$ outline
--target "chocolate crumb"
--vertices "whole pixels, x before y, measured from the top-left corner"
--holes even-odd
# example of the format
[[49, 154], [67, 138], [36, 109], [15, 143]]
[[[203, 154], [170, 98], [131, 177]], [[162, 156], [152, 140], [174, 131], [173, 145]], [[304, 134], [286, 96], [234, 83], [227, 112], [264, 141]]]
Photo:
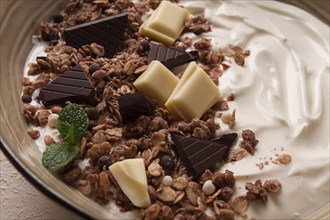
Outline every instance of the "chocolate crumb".
[[168, 155], [165, 155], [161, 157], [160, 161], [160, 165], [166, 170], [173, 170], [175, 168], [175, 164], [173, 159], [172, 157]]
[[254, 132], [248, 129], [244, 130], [242, 132], [243, 141], [240, 143], [240, 147], [244, 148], [246, 150], [252, 155], [253, 155], [255, 150], [255, 146], [257, 145], [259, 141], [256, 139], [255, 134]]
[[53, 16], [53, 22], [55, 23], [59, 23], [63, 21], [64, 17], [64, 16], [60, 14], [55, 14], [57, 15]]
[[196, 35], [197, 35], [197, 36], [202, 34], [204, 31], [202, 27], [198, 26], [194, 27], [196, 28], [193, 28], [192, 32]]
[[98, 164], [101, 170], [103, 170], [101, 169], [107, 170], [110, 165], [111, 167], [112, 162], [111, 161], [110, 156], [106, 155], [101, 156], [98, 160]]
[[85, 108], [85, 109], [89, 119], [92, 120], [97, 120], [99, 116], [99, 112], [98, 112], [97, 108], [93, 107], [89, 107]]
[[37, 130], [31, 129], [33, 128], [29, 128], [28, 127], [27, 132], [31, 137], [33, 140], [34, 138], [34, 140], [39, 138], [40, 136], [40, 132]]
[[96, 71], [100, 69], [99, 65], [94, 63], [95, 64], [90, 65], [88, 70], [89, 74], [92, 74]]
[[24, 102], [22, 103], [30, 103], [32, 100], [32, 96], [29, 94], [24, 94], [21, 96], [21, 100]]

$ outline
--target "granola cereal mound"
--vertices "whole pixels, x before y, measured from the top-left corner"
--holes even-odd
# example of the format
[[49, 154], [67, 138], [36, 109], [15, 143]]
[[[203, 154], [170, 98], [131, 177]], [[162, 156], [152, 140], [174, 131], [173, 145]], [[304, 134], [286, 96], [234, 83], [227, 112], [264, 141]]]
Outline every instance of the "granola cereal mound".
[[[38, 58], [35, 63], [29, 65], [28, 76], [22, 78], [23, 92], [22, 100], [24, 103], [23, 114], [27, 121], [36, 126], [43, 126], [49, 123], [49, 114], [58, 114], [63, 106], [52, 106], [50, 110], [41, 105], [30, 105], [33, 93], [55, 79], [71, 67], [80, 64], [87, 73], [96, 91], [97, 106], [83, 105], [90, 120], [88, 130], [81, 143], [79, 156], [63, 169], [63, 181], [77, 188], [85, 195], [92, 198], [101, 204], [105, 204], [113, 199], [123, 212], [136, 208], [121, 190], [108, 168], [111, 164], [130, 158], [144, 158], [148, 183], [148, 189], [152, 205], [139, 211], [142, 219], [234, 219], [237, 214], [243, 216], [252, 200], [260, 199], [266, 203], [269, 193], [279, 192], [282, 184], [277, 180], [266, 180], [263, 185], [259, 179], [254, 183], [246, 182], [247, 194], [234, 197], [235, 185], [235, 174], [229, 170], [220, 173], [216, 168], [205, 171], [200, 177], [194, 179], [189, 176], [181, 160], [178, 156], [169, 137], [169, 131], [180, 131], [186, 135], [209, 140], [217, 137], [216, 130], [221, 129], [215, 118], [220, 117], [230, 129], [235, 126], [235, 109], [228, 116], [222, 112], [230, 109], [227, 103], [235, 99], [234, 93], [218, 102], [199, 119], [195, 118], [189, 122], [180, 121], [173, 118], [167, 110], [157, 105], [151, 116], [141, 115], [136, 121], [123, 124], [116, 98], [136, 92], [133, 83], [147, 67], [147, 55], [150, 39], [139, 35], [138, 30], [142, 22], [142, 16], [151, 9], [155, 9], [161, 1], [147, 0], [135, 2], [127, 0], [97, 0], [76, 0], [67, 4], [63, 14], [56, 15], [51, 22], [41, 21], [39, 38], [50, 43], [46, 50], [47, 56]], [[124, 36], [124, 44], [120, 51], [112, 58], [104, 58], [104, 47], [93, 43], [77, 49], [65, 45], [61, 39], [64, 28], [116, 14], [128, 11], [129, 24]], [[217, 50], [212, 49], [212, 40], [203, 37], [194, 43], [189, 37], [181, 37], [173, 45], [179, 48], [193, 48], [199, 51], [199, 63], [215, 84], [219, 85], [219, 78], [230, 66], [233, 61], [244, 68], [245, 59], [251, 53], [233, 44]], [[253, 131], [248, 129], [242, 131], [242, 140], [239, 148], [231, 149], [226, 159], [227, 162], [242, 160], [247, 152], [253, 155], [258, 142]], [[196, 36], [212, 30], [212, 26], [202, 14], [186, 20], [184, 32], [193, 32]], [[282, 164], [290, 163], [291, 156], [283, 154], [276, 161]], [[203, 185], [208, 181], [214, 189], [212, 194], [203, 192]], [[40, 137], [39, 131], [29, 128], [28, 132], [34, 140]], [[56, 142], [53, 137], [45, 135], [44, 140], [46, 146]], [[88, 158], [89, 164], [83, 169], [79, 169], [79, 163]], [[213, 216], [205, 215], [206, 210], [212, 210]], [[165, 177], [170, 179], [169, 183], [164, 184]], [[34, 97], [34, 101], [40, 103], [39, 97]], [[33, 80], [29, 76], [36, 76]]]

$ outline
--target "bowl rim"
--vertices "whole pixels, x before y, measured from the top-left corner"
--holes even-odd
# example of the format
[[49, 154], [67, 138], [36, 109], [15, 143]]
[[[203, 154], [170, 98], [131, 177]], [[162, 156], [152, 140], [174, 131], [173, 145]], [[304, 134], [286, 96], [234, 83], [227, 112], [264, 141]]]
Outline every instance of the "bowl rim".
[[48, 198], [55, 202], [66, 209], [73, 212], [81, 217], [85, 219], [95, 219], [87, 213], [72, 204], [50, 187], [45, 184], [37, 178], [37, 176], [26, 167], [15, 155], [11, 150], [10, 148], [5, 142], [1, 136], [0, 137], [0, 149], [4, 154], [19, 173], [23, 175], [26, 180], [33, 185], [35, 189], [36, 189], [42, 193]]
[[[11, 149], [10, 145], [7, 144], [0, 134], [0, 149], [4, 154], [19, 173], [30, 183], [39, 191], [47, 197], [61, 206], [85, 219], [96, 219], [83, 209], [80, 209], [76, 206], [68, 201], [65, 197], [62, 196], [42, 181], [32, 172], [27, 167], [15, 154]], [[330, 26], [326, 22], [318, 18], [317, 18], [323, 25]], [[287, 4], [282, 2], [277, 2], [280, 4]], [[322, 209], [323, 206], [319, 208], [316, 210]]]

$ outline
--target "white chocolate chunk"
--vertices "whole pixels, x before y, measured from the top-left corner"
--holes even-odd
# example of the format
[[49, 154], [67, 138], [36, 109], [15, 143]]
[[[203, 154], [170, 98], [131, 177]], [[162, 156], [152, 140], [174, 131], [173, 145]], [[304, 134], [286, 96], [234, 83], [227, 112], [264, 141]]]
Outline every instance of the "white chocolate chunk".
[[161, 3], [151, 16], [142, 24], [139, 30], [139, 33], [152, 39], [160, 42], [167, 45], [172, 45], [177, 38], [178, 38], [182, 31], [184, 27], [184, 22], [189, 16], [189, 12], [185, 9], [177, 5], [168, 1], [162, 1]]
[[166, 107], [174, 116], [183, 118], [184, 120], [188, 122], [195, 118], [199, 118], [211, 107], [219, 100], [221, 96], [219, 89], [201, 67], [198, 66], [195, 62], [191, 62], [188, 66], [168, 100], [165, 104]]
[[139, 77], [133, 84], [137, 89], [143, 91], [150, 97], [156, 99], [159, 105], [163, 106], [169, 97], [176, 86], [179, 80], [175, 75], [162, 64], [158, 61], [154, 60], [149, 65], [146, 71], [142, 74]]
[[141, 158], [134, 159], [128, 159], [115, 163], [108, 168], [116, 180], [122, 190], [125, 194], [135, 206], [143, 208], [150, 206], [151, 203], [148, 191], [146, 172], [143, 159]]

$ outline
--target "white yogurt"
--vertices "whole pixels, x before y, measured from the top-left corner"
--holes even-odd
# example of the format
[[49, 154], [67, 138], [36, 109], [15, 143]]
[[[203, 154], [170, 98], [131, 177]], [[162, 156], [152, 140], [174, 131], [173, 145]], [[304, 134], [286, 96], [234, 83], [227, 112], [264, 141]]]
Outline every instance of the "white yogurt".
[[[305, 12], [297, 8], [270, 1], [225, 1], [207, 0], [205, 1], [183, 1], [182, 6], [197, 11], [204, 11], [206, 17], [212, 24], [212, 32], [205, 33], [203, 37], [211, 38], [213, 43], [217, 47], [225, 47], [229, 44], [236, 44], [251, 51], [251, 55], [246, 59], [246, 64], [243, 68], [234, 64], [220, 79], [220, 88], [223, 93], [235, 92], [236, 96], [234, 104], [230, 108], [236, 108], [236, 124], [234, 131], [239, 132], [244, 129], [249, 128], [255, 131], [259, 142], [254, 156], [249, 156], [238, 162], [226, 164], [221, 170], [229, 169], [234, 172], [237, 181], [236, 188], [236, 196], [246, 192], [244, 187], [246, 181], [255, 181], [258, 177], [262, 180], [277, 178], [282, 184], [282, 193], [270, 196], [267, 204], [252, 202], [248, 211], [249, 217], [267, 219], [293, 218], [298, 212], [302, 216], [329, 201], [329, 69], [329, 27]], [[276, 158], [275, 154], [285, 153], [292, 155], [292, 162], [285, 166], [276, 165], [272, 163], [259, 170], [255, 163], [263, 162], [259, 158]], [[284, 147], [283, 153], [279, 147]]]
[[[221, 170], [229, 169], [234, 172], [236, 179], [236, 195], [246, 194], [245, 185], [246, 181], [277, 179], [282, 183], [282, 192], [274, 195], [270, 194], [269, 200], [266, 205], [256, 201], [251, 203], [247, 215], [259, 219], [294, 219], [298, 216], [302, 216], [320, 207], [329, 201], [329, 83], [330, 66], [329, 61], [329, 27], [319, 21], [307, 13], [295, 7], [271, 1], [232, 1], [210, 0], [193, 0], [181, 1], [182, 5], [192, 12], [204, 12], [206, 17], [212, 25], [212, 32], [204, 33], [202, 37], [211, 38], [214, 48], [221, 47], [226, 47], [230, 44], [236, 44], [251, 51], [251, 55], [247, 58], [244, 68], [234, 64], [220, 77], [220, 91], [225, 95], [234, 92], [236, 96], [235, 101], [230, 104], [231, 110], [236, 108], [236, 125], [232, 131], [239, 133], [244, 129], [254, 130], [259, 141], [254, 156], [248, 156], [240, 161], [222, 166]], [[287, 165], [278, 165], [271, 163], [269, 158], [281, 153], [286, 153], [292, 155], [292, 161]], [[41, 56], [43, 44], [36, 44], [26, 63], [34, 62], [36, 56]], [[270, 163], [261, 170], [257, 168], [256, 163], [265, 162], [265, 157]], [[108, 209], [117, 210], [112, 202], [105, 207]], [[190, 35], [194, 41], [201, 37]]]

